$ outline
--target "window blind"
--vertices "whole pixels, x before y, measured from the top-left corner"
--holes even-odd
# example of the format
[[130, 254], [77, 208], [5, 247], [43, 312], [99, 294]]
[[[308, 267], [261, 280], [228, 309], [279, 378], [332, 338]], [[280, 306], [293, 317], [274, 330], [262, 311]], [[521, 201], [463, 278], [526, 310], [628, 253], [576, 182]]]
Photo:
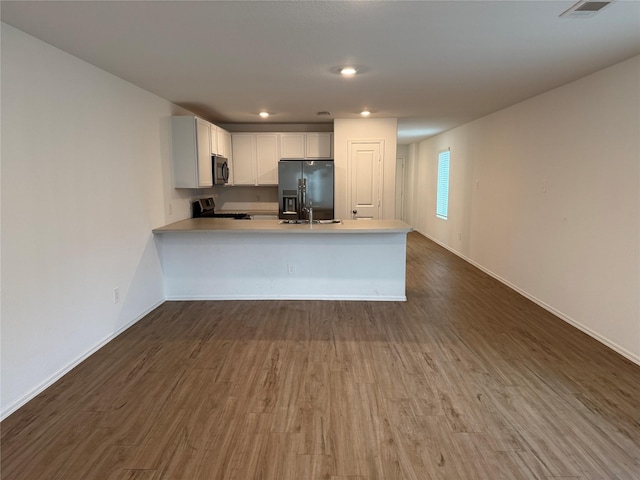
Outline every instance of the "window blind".
[[439, 152], [438, 157], [438, 168], [437, 187], [436, 210], [436, 216], [446, 220], [448, 216], [449, 177], [450, 165], [450, 150]]

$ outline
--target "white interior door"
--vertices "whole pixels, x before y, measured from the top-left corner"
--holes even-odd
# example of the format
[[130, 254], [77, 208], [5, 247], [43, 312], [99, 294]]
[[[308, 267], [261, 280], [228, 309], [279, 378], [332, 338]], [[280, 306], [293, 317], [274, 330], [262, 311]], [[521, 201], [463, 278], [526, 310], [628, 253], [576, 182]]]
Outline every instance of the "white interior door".
[[381, 142], [350, 142], [350, 150], [351, 198], [352, 219], [379, 219], [381, 208], [381, 169], [382, 165], [381, 150]]

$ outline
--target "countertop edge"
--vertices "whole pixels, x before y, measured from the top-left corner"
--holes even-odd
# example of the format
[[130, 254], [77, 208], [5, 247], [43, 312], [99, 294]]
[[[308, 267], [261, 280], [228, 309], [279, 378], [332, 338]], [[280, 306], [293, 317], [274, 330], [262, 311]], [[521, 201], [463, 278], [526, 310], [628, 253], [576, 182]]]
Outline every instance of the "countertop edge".
[[311, 226], [307, 225], [294, 225], [280, 224], [278, 220], [244, 220], [222, 219], [186, 219], [151, 230], [155, 234], [178, 233], [214, 233], [277, 234], [380, 234], [403, 233], [407, 234], [414, 229], [406, 223], [396, 220], [351, 220], [338, 224], [320, 224]]

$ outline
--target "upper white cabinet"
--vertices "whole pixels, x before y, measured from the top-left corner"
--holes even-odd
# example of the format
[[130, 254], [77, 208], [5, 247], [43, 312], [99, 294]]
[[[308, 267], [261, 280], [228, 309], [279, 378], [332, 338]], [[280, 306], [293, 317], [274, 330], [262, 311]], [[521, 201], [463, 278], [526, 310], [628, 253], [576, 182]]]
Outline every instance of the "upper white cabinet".
[[257, 185], [278, 185], [278, 162], [280, 158], [279, 139], [278, 134], [270, 133], [256, 134], [256, 155]]
[[328, 159], [333, 158], [333, 150], [332, 133], [328, 132], [314, 132], [310, 133], [294, 132], [289, 133], [280, 133], [281, 151], [281, 158], [286, 159]]
[[218, 127], [215, 125], [211, 124], [210, 127], [210, 151], [212, 155], [220, 155], [218, 143], [218, 137], [217, 133]]
[[306, 143], [305, 158], [312, 159], [326, 159], [333, 158], [333, 133], [322, 132], [320, 133], [306, 133]]
[[227, 131], [217, 126], [217, 135], [218, 155], [227, 158], [230, 171], [229, 174], [229, 185], [233, 185], [234, 180], [233, 161], [232, 145], [231, 134]]
[[279, 157], [279, 139], [277, 133], [234, 133], [232, 137], [233, 179], [233, 185], [277, 185], [278, 181], [277, 173]]
[[172, 121], [172, 151], [175, 188], [203, 188], [213, 186], [211, 151], [211, 124], [199, 118], [191, 116], [173, 116]]
[[231, 136], [229, 132], [219, 127], [216, 127], [217, 147], [217, 154], [228, 159], [232, 156], [231, 149]]
[[305, 158], [305, 133], [280, 133], [281, 151], [280, 158], [287, 159], [301, 159]]
[[329, 132], [320, 132], [306, 133], [302, 132], [272, 133], [241, 133], [234, 133], [231, 137], [233, 164], [233, 185], [278, 185], [278, 160], [283, 159], [331, 159], [333, 152], [333, 134]]
[[256, 185], [256, 135], [251, 133], [238, 133], [232, 135], [232, 152], [233, 162], [232, 166], [233, 176], [233, 185]]

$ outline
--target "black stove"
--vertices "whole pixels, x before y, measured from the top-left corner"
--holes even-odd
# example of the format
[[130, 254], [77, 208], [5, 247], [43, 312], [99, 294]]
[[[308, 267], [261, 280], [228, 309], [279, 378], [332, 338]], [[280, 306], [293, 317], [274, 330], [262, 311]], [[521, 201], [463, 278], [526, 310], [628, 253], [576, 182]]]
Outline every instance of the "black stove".
[[215, 213], [215, 204], [212, 197], [207, 197], [194, 202], [192, 205], [192, 218], [227, 218], [239, 220], [250, 220], [251, 216], [247, 213]]

